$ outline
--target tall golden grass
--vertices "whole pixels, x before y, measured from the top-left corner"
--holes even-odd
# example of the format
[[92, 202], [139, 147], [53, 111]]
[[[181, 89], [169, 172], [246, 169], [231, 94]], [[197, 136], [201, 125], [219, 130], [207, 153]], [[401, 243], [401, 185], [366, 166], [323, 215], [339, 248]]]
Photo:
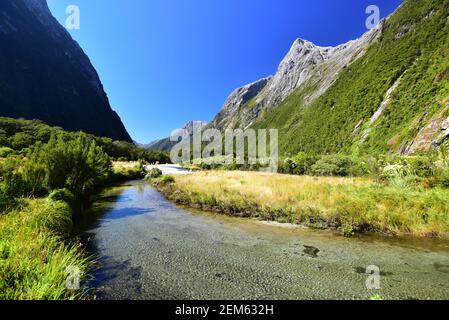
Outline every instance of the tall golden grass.
[[346, 234], [357, 232], [375, 232], [399, 235], [409, 234], [419, 236], [449, 237], [449, 190], [445, 189], [402, 188], [380, 185], [366, 178], [348, 178], [295, 176], [254, 172], [224, 171], [208, 171], [190, 175], [176, 176], [174, 184], [158, 184], [158, 188], [170, 199], [180, 204], [228, 214], [293, 223], [314, 227], [339, 229]]

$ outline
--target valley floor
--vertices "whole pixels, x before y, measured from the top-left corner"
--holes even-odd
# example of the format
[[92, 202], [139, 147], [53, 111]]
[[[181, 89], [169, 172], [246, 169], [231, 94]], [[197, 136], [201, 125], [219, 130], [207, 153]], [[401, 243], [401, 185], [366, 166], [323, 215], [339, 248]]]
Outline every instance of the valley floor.
[[153, 181], [155, 186], [171, 200], [179, 204], [230, 215], [249, 217], [272, 221], [302, 225], [315, 228], [338, 229], [342, 234], [349, 236], [357, 232], [372, 232], [395, 235], [411, 235], [421, 237], [434, 237], [449, 238], [449, 190], [437, 188], [432, 189], [418, 188], [401, 188], [383, 185], [366, 178], [345, 178], [298, 176], [252, 172], [226, 171], [207, 171], [189, 175], [175, 175], [175, 182], [159, 180]]

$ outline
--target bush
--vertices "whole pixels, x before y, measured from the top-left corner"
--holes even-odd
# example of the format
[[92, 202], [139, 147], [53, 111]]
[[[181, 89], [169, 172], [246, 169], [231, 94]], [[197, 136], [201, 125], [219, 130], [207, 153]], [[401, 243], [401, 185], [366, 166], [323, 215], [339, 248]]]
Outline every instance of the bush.
[[53, 191], [49, 194], [48, 198], [53, 201], [61, 201], [65, 202], [70, 205], [71, 205], [75, 204], [76, 200], [75, 196], [73, 194], [69, 189], [65, 188], [61, 189], [58, 189]]
[[145, 178], [145, 179], [149, 179], [160, 178], [158, 177], [162, 176], [162, 171], [160, 169], [156, 168], [152, 168], [148, 173]]
[[26, 158], [9, 158], [4, 162], [2, 164], [0, 171], [3, 182], [3, 191], [6, 196], [11, 197], [41, 196], [46, 194], [48, 190], [44, 185], [45, 175], [45, 168], [40, 164], [32, 161]]
[[429, 157], [425, 156], [409, 156], [403, 158], [403, 163], [404, 163], [409, 166], [412, 171], [419, 177], [426, 178], [424, 177], [429, 177], [433, 175], [435, 168], [435, 164], [434, 160]]
[[29, 151], [29, 157], [34, 163], [38, 163], [45, 168], [45, 177], [44, 182], [49, 190], [68, 188], [77, 197], [86, 198], [94, 188], [102, 183], [107, 177], [111, 170], [112, 165], [110, 159], [96, 143], [93, 138], [83, 133], [78, 133], [74, 140], [65, 141], [63, 135], [52, 136], [47, 144], [38, 143]]
[[173, 176], [169, 175], [163, 175], [158, 178], [153, 180], [153, 182], [157, 185], [166, 185], [171, 184], [175, 182], [175, 178]]
[[303, 152], [301, 152], [294, 156], [292, 160], [294, 164], [293, 172], [291, 173], [298, 175], [304, 175], [308, 173], [313, 165], [316, 163], [318, 157], [309, 155]]
[[0, 190], [0, 215], [13, 208], [17, 205], [17, 203], [14, 199], [14, 198], [9, 197], [2, 192]]
[[315, 164], [311, 166], [310, 171], [310, 175], [323, 176], [348, 176], [361, 175], [364, 170], [362, 167], [362, 163], [354, 161], [351, 157], [342, 155], [327, 155], [318, 160]]
[[19, 132], [13, 135], [10, 139], [10, 143], [15, 150], [20, 150], [29, 146], [35, 143], [35, 138], [30, 134], [23, 132]]
[[449, 186], [449, 167], [439, 167], [434, 170], [433, 176], [428, 180], [429, 182], [429, 186], [432, 187], [439, 187], [437, 186], [448, 188]]
[[14, 150], [8, 147], [0, 147], [0, 158], [4, 158], [6, 157], [14, 152]]

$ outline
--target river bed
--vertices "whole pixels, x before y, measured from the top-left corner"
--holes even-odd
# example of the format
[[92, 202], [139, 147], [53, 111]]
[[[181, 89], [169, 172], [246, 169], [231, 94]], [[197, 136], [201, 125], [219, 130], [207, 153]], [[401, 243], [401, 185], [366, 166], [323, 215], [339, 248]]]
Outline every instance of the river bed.
[[[98, 218], [87, 227], [84, 233], [88, 247], [98, 260], [97, 267], [92, 271], [89, 283], [90, 291], [100, 299], [368, 299], [375, 295], [388, 299], [449, 299], [449, 243], [440, 240], [424, 239], [400, 239], [372, 236], [345, 238], [330, 232], [263, 224], [257, 221], [194, 211], [178, 207], [169, 202], [151, 186], [143, 181], [135, 181], [126, 184], [105, 189], [91, 208], [91, 213]], [[373, 265], [380, 268], [380, 290], [368, 290], [366, 268]]]

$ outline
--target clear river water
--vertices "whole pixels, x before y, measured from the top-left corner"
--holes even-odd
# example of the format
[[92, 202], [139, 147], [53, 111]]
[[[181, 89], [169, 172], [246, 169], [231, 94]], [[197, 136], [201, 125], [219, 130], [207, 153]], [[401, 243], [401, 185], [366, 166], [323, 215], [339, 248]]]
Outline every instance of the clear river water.
[[[384, 299], [449, 299], [449, 243], [441, 240], [421, 239], [399, 239], [375, 236], [345, 238], [329, 231], [320, 231], [301, 228], [290, 228], [268, 225], [254, 220], [230, 217], [180, 208], [169, 202], [151, 186], [143, 181], [136, 181], [108, 188], [101, 193], [91, 209], [96, 219], [86, 227], [84, 234], [89, 249], [99, 262], [92, 272], [88, 285], [98, 299], [368, 299], [374, 295], [379, 295]], [[366, 268], [372, 264], [380, 268], [380, 290], [367, 289], [366, 284], [367, 279]]]

